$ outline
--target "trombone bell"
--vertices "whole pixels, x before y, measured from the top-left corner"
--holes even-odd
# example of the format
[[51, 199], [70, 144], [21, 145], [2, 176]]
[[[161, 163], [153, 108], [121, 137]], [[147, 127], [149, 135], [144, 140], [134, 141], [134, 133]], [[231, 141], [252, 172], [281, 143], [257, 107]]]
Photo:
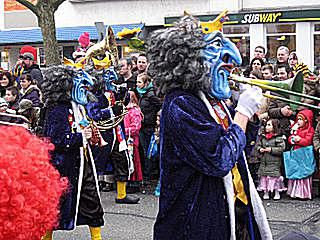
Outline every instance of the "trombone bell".
[[[299, 70], [294, 77], [290, 79], [282, 81], [273, 81], [257, 79], [252, 79], [243, 77], [233, 74], [231, 74], [229, 78], [231, 81], [231, 88], [237, 83], [247, 84], [260, 87], [261, 89], [268, 90], [282, 95], [285, 97], [278, 97], [277, 99], [288, 102], [293, 110], [297, 109], [298, 105], [304, 105], [300, 101], [301, 97], [311, 99], [320, 102], [320, 98], [304, 94], [303, 95], [304, 86], [304, 82], [303, 73]], [[316, 106], [310, 104], [307, 107], [316, 109], [320, 111], [320, 108]], [[275, 97], [270, 97], [271, 95], [264, 95], [269, 98], [275, 99]]]

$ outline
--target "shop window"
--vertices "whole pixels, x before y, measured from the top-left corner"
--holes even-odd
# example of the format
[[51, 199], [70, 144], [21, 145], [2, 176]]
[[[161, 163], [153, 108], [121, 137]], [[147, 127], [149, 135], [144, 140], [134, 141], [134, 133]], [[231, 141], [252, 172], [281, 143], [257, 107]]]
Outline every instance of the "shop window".
[[6, 50], [2, 52], [0, 50], [0, 55], [1, 63], [0, 67], [5, 70], [8, 70], [9, 68], [9, 61], [8, 63], [9, 59], [8, 61], [9, 55], [8, 50]]
[[320, 24], [315, 24], [314, 31], [314, 69], [318, 75], [320, 72]]
[[249, 29], [249, 25], [240, 25], [234, 26], [228, 25], [224, 25], [223, 28], [223, 32], [226, 37], [227, 37], [236, 45], [240, 52], [242, 57], [242, 62], [241, 66], [246, 66], [249, 64], [250, 58], [250, 42]]
[[285, 46], [289, 48], [289, 52], [296, 49], [296, 28], [295, 24], [267, 24], [266, 26], [265, 24], [267, 35], [267, 56], [266, 56], [271, 63], [275, 63], [277, 59], [277, 50], [279, 46]]
[[63, 46], [63, 56], [69, 59], [73, 59], [72, 55], [75, 50], [75, 47], [73, 46]]

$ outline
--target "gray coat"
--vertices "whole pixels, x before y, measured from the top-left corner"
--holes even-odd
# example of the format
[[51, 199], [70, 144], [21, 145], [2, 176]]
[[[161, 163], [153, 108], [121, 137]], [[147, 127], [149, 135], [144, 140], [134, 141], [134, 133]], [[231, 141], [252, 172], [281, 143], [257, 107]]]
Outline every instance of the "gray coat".
[[[263, 135], [260, 140], [257, 144], [257, 149], [258, 151], [261, 155], [261, 162], [258, 173], [261, 176], [269, 176], [276, 177], [281, 176], [281, 172], [280, 171], [282, 159], [282, 154], [285, 149], [285, 142], [283, 136], [275, 136], [268, 140], [268, 139]], [[269, 148], [267, 147], [271, 147], [271, 152], [269, 153], [260, 153], [260, 149], [263, 148]]]

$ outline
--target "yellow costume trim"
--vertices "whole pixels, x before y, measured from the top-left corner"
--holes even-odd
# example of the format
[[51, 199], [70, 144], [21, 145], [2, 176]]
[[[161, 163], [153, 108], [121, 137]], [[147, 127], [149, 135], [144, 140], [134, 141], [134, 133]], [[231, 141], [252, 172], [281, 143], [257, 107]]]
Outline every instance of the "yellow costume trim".
[[[239, 170], [238, 169], [236, 164], [231, 171], [233, 179], [234, 193], [234, 202], [237, 198], [241, 201], [246, 205], [248, 204], [248, 200], [246, 194], [244, 190], [244, 187]], [[229, 126], [228, 117], [226, 117], [223, 119], [221, 119], [219, 115], [214, 111], [213, 112], [218, 116], [216, 119], [219, 124], [221, 124], [226, 128]], [[222, 108], [224, 107], [220, 108], [224, 111], [226, 111]]]
[[109, 68], [111, 65], [111, 60], [109, 56], [109, 54], [106, 54], [108, 55], [104, 58], [105, 59], [99, 60], [93, 57], [91, 58], [94, 64], [94, 67], [99, 70]]
[[233, 180], [234, 189], [235, 193], [234, 200], [237, 198], [243, 202], [246, 206], [248, 204], [248, 200], [244, 190], [244, 186], [242, 181], [241, 176], [237, 167], [237, 165], [236, 164], [232, 170]]
[[131, 30], [127, 28], [124, 28], [122, 31], [117, 33], [117, 37], [118, 35], [119, 39], [126, 38], [128, 39], [131, 38], [137, 33], [141, 32], [141, 29], [139, 28], [135, 28]]
[[200, 22], [200, 23], [202, 30], [203, 33], [207, 34], [211, 33], [215, 31], [222, 31], [223, 24], [226, 19], [226, 16], [228, 12], [229, 11], [225, 10], [217, 16], [213, 21], [205, 22]]
[[64, 65], [70, 66], [74, 67], [78, 69], [83, 69], [85, 65], [85, 62], [86, 58], [84, 57], [78, 62], [75, 63], [74, 61], [65, 57], [64, 58]]

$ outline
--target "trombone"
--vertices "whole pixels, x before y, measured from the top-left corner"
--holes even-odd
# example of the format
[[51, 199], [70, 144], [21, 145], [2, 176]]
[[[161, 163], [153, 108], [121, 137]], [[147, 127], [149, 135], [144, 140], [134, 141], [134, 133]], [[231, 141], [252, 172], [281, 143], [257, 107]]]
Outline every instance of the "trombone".
[[298, 71], [294, 77], [287, 80], [281, 81], [273, 81], [257, 79], [246, 78], [235, 74], [230, 74], [229, 79], [229, 84], [232, 89], [237, 89], [237, 84], [241, 83], [259, 87], [264, 90], [267, 90], [283, 95], [283, 97], [277, 95], [273, 95], [265, 93], [263, 95], [268, 98], [283, 101], [289, 103], [291, 108], [296, 111], [298, 105], [320, 111], [320, 107], [311, 104], [300, 102], [301, 98], [307, 98], [315, 101], [320, 102], [320, 98], [308, 95], [303, 93], [304, 85], [304, 79], [302, 71]]

